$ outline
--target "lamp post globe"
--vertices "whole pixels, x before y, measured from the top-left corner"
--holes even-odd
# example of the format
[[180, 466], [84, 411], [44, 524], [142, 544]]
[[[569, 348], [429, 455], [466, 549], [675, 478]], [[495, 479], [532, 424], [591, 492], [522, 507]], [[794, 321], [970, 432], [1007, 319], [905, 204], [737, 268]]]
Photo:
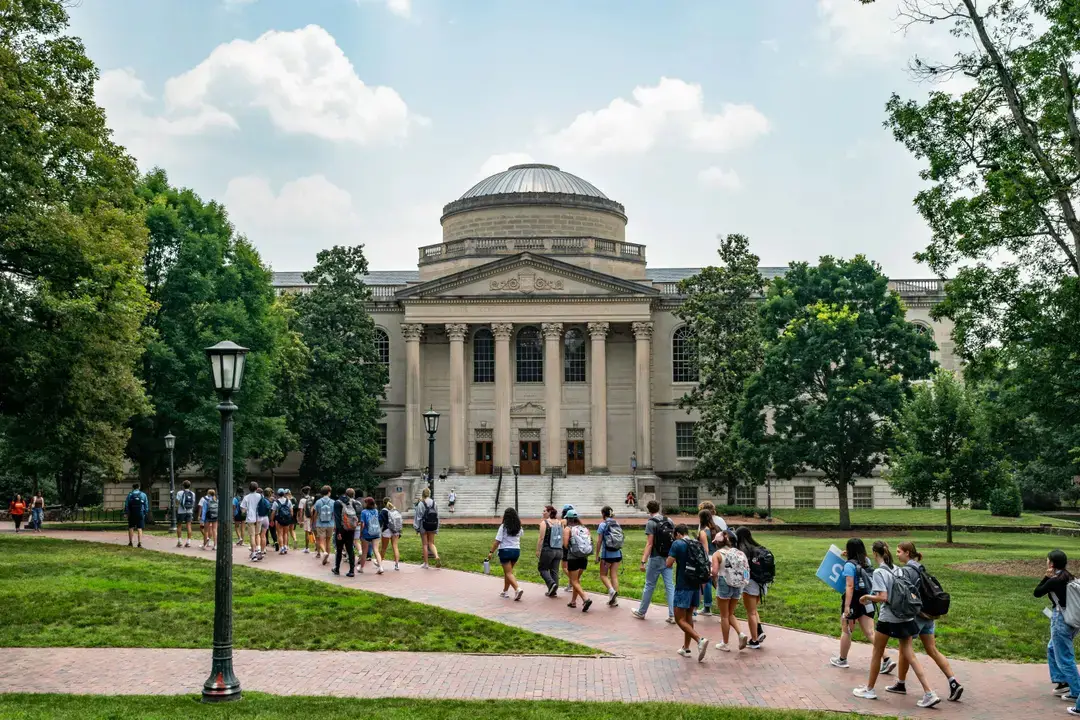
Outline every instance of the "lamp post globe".
[[440, 414], [434, 410], [433, 406], [429, 406], [429, 410], [422, 414], [426, 430], [428, 434], [428, 475], [429, 489], [433, 499], [435, 496], [434, 471], [435, 435], [438, 429]]
[[[211, 674], [204, 684], [202, 698], [204, 702], [219, 702], [241, 699], [241, 685], [233, 672], [232, 633], [232, 524], [223, 521], [219, 524], [216, 549], [214, 629]], [[233, 415], [237, 407], [232, 401], [232, 394], [240, 390], [248, 349], [229, 341], [223, 341], [205, 350], [210, 365], [214, 386], [219, 395], [220, 401], [217, 407], [221, 417], [221, 434], [219, 459], [218, 498], [232, 497], [233, 439]]]
[[175, 436], [170, 431], [164, 438], [165, 446], [169, 453], [170, 487], [169, 509], [170, 521], [170, 531], [173, 532], [176, 530], [177, 519], [175, 501], [175, 484], [174, 461]]

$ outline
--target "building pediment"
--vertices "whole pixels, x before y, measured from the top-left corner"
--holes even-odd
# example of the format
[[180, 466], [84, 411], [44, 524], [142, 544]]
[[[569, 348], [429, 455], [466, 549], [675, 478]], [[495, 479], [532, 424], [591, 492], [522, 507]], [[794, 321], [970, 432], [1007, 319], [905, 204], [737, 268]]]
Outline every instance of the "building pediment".
[[395, 295], [398, 300], [466, 297], [472, 299], [499, 298], [600, 296], [649, 297], [660, 294], [648, 284], [635, 282], [575, 266], [562, 261], [529, 253], [522, 253], [404, 289]]

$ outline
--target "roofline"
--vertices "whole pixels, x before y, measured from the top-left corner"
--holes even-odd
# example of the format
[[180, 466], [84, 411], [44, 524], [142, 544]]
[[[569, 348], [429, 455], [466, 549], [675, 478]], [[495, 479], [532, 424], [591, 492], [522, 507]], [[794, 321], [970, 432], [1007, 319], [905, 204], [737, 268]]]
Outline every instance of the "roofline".
[[448, 217], [475, 210], [498, 207], [519, 206], [550, 206], [593, 210], [617, 216], [624, 224], [628, 220], [624, 207], [621, 203], [605, 198], [563, 193], [521, 192], [478, 196], [455, 200], [444, 206], [440, 224], [444, 223]]

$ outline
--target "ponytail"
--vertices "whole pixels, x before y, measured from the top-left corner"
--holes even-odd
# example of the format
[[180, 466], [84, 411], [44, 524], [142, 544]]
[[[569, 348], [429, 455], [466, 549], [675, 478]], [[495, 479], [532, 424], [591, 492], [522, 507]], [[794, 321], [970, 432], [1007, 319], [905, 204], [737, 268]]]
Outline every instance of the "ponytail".
[[880, 556], [884, 562], [891, 570], [894, 566], [893, 558], [889, 547], [887, 543], [879, 540], [880, 541], [875, 541], [872, 547], [874, 553]]
[[910, 541], [905, 541], [898, 544], [898, 549], [904, 550], [908, 555], [911, 558], [918, 562], [922, 562], [922, 555], [918, 552], [914, 543]]

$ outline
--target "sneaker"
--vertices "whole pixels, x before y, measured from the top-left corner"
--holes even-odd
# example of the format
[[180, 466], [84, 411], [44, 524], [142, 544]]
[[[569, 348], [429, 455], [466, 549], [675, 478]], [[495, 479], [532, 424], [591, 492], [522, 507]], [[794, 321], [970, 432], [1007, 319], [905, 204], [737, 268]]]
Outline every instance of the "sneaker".
[[377, 565], [376, 567], [377, 569], [375, 574], [380, 575], [384, 573], [384, 569], [380, 566], [382, 565]]
[[177, 547], [182, 547], [182, 544], [180, 540], [177, 540], [176, 548]]
[[241, 539], [237, 541], [236, 545], [239, 546], [243, 546], [244, 544], [244, 543], [243, 539]]
[[756, 641], [749, 641], [747, 644], [747, 648], [756, 650], [761, 648], [760, 642]]
[[764, 632], [760, 632], [760, 630], [759, 630], [759, 634], [757, 638], [756, 642], [758, 645], [762, 644], [765, 640], [766, 639], [766, 635]]
[[582, 606], [582, 612], [584, 613], [588, 612], [589, 609], [593, 603], [592, 598], [585, 600]]
[[399, 571], [400, 570], [398, 561], [397, 563], [396, 561], [394, 564], [394, 569], [395, 571]]
[[549, 588], [545, 595], [550, 598], [556, 597], [559, 589], [557, 585]]
[[863, 699], [874, 700], [879, 699], [874, 689], [863, 687], [858, 687], [853, 690], [853, 696]]
[[709, 640], [705, 638], [701, 638], [697, 644], [698, 648], [698, 663], [702, 662], [706, 654], [709, 643]]
[[680, 648], [677, 654], [683, 657], [691, 657], [693, 653], [689, 648]]
[[331, 573], [336, 576], [340, 575], [340, 570], [337, 568], [331, 568]]
[[894, 684], [886, 687], [886, 691], [890, 693], [897, 694], [906, 694], [906, 683], [898, 681]]
[[888, 657], [887, 657], [882, 660], [880, 674], [888, 674], [892, 672], [897, 666], [895, 661]]
[[523, 595], [524, 591], [525, 590], [519, 589], [516, 593], [514, 599], [516, 601], [520, 601]]
[[850, 667], [848, 662], [846, 658], [837, 657], [833, 657], [829, 659], [832, 666], [839, 668], [846, 669]]
[[329, 559], [329, 553], [327, 553], [323, 555], [323, 560], [322, 564], [325, 565], [328, 563]]
[[133, 547], [133, 542], [129, 540], [128, 547]]
[[1070, 702], [1076, 702], [1078, 697], [1070, 692], [1060, 696], [1063, 701]]
[[740, 632], [738, 636], [739, 642], [739, 650], [745, 649], [748, 643], [748, 636]]
[[350, 578], [355, 577], [355, 573], [353, 571], [349, 571], [351, 572], [346, 573], [346, 577]]
[[424, 562], [425, 563], [422, 563], [420, 567], [423, 569], [429, 569], [429, 567], [430, 567], [428, 563]]
[[666, 619], [667, 624], [675, 625], [676, 623], [674, 616], [670, 616]]
[[940, 703], [940, 697], [933, 691], [925, 692], [921, 700], [917, 701], [917, 706], [921, 708], [931, 708]]
[[576, 602], [571, 602], [567, 604], [567, 606], [568, 608], [575, 609], [577, 608]]
[[365, 573], [364, 572], [364, 568], [362, 567], [360, 567], [358, 571], [361, 574]]
[[719, 642], [714, 647], [718, 650], [724, 652], [730, 652], [731, 650], [730, 646], [724, 642]]
[[505, 592], [500, 592], [499, 597], [506, 599], [510, 597], [508, 593], [504, 591]]
[[1070, 687], [1068, 683], [1056, 683], [1053, 690], [1053, 694], [1058, 695], [1068, 691]]
[[613, 588], [609, 590], [608, 597], [609, 597], [607, 605], [612, 606], [617, 605], [617, 591]]
[[190, 547], [190, 541], [187, 541], [184, 545], [184, 547]]
[[950, 680], [949, 683], [950, 693], [947, 700], [955, 702], [960, 700], [964, 690], [963, 686], [955, 680]]
[[638, 619], [643, 620], [645, 619], [645, 615], [640, 612], [639, 609], [636, 608], [631, 611], [632, 616]]
[[711, 607], [707, 606], [705, 607], [704, 607], [700, 614], [707, 617], [712, 615], [712, 612]]
[[1080, 709], [1074, 706], [1072, 706], [1066, 709], [1069, 714], [1076, 715], [1080, 715]]
[[137, 544], [138, 549], [143, 547], [141, 541]]
[[303, 554], [310, 554], [310, 552], [308, 548], [306, 548], [303, 550]]

